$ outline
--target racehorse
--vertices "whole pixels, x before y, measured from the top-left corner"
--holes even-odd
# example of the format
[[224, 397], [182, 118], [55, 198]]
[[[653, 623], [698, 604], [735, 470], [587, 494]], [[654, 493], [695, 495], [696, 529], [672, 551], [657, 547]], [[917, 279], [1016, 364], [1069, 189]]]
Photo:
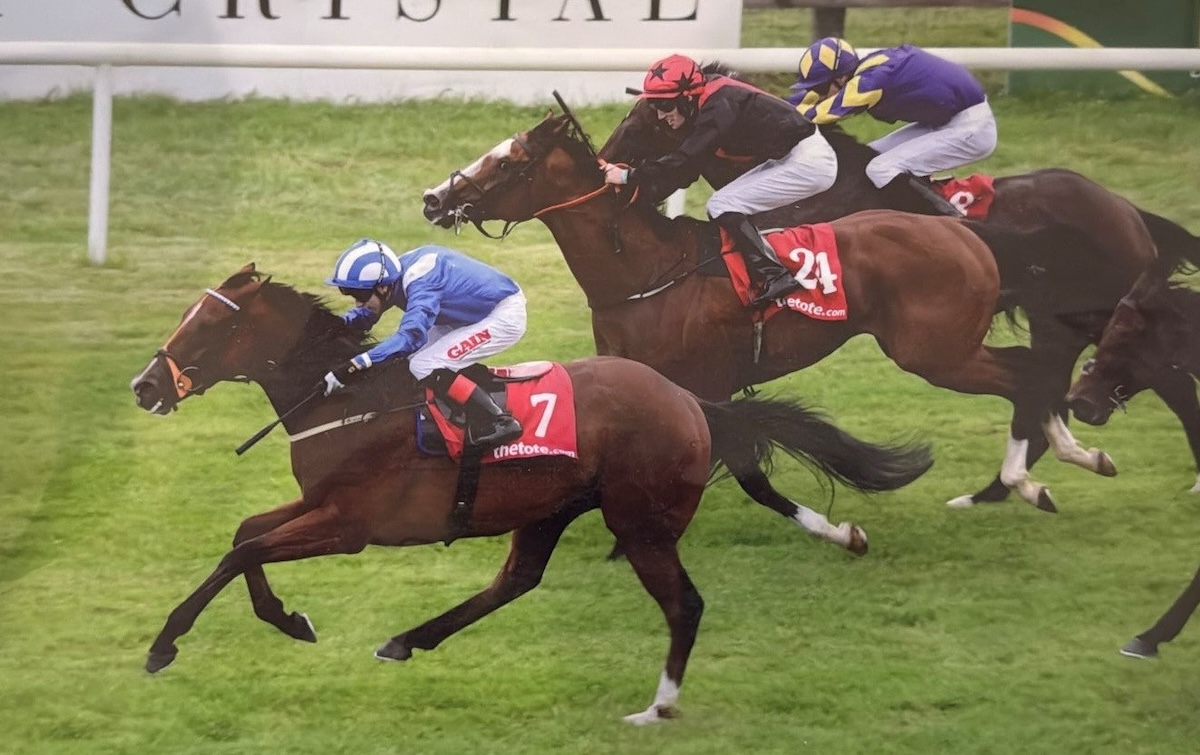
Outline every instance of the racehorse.
[[[1115, 409], [1124, 409], [1128, 400], [1151, 385], [1159, 373], [1177, 373], [1192, 381], [1200, 369], [1200, 337], [1200, 292], [1181, 285], [1168, 283], [1161, 270], [1151, 270], [1144, 274], [1130, 292], [1118, 304], [1094, 354], [1086, 363], [1067, 396], [1072, 411], [1079, 421], [1097, 425], [1105, 424]], [[1123, 655], [1145, 658], [1157, 656], [1159, 644], [1174, 640], [1200, 604], [1200, 575], [1199, 571], [1164, 615], [1149, 629], [1135, 637], [1120, 650]], [[1191, 492], [1200, 492], [1199, 476]]]
[[402, 546], [513, 533], [508, 559], [490, 587], [437, 617], [392, 638], [374, 653], [382, 660], [407, 660], [415, 649], [431, 650], [450, 636], [537, 586], [563, 530], [584, 512], [598, 508], [648, 593], [660, 604], [670, 630], [671, 644], [652, 706], [626, 719], [639, 725], [672, 716], [704, 604], [681, 563], [676, 545], [696, 510], [715, 460], [735, 472], [768, 464], [774, 447], [805, 461], [825, 478], [864, 492], [894, 490], [914, 480], [933, 463], [925, 445], [876, 446], [852, 438], [813, 411], [785, 401], [705, 402], [680, 389], [646, 366], [628, 360], [598, 357], [565, 364], [574, 389], [578, 458], [555, 456], [483, 464], [472, 516], [450, 527], [459, 465], [444, 456], [429, 456], [419, 450], [413, 409], [425, 403], [403, 359], [374, 367], [350, 389], [314, 403], [323, 371], [363, 350], [363, 335], [349, 332], [340, 319], [314, 297], [264, 277], [249, 264], [187, 309], [179, 326], [131, 385], [139, 406], [156, 414], [169, 414], [182, 400], [227, 380], [255, 381], [262, 387], [291, 438], [291, 462], [301, 497], [241, 522], [230, 550], [207, 579], [172, 612], [151, 646], [146, 667], [152, 674], [172, 663], [177, 653], [175, 641], [190, 629], [202, 610], [230, 581], [244, 574], [256, 615], [294, 639], [317, 641], [307, 616], [286, 612], [269, 585], [262, 564], [340, 553], [357, 553], [369, 545]]
[[[999, 395], [1013, 403], [1015, 413], [1001, 482], [1043, 511], [1057, 510], [1045, 486], [1031, 479], [1023, 461], [1032, 438], [1046, 436], [1060, 458], [1106, 476], [1116, 472], [1106, 453], [1080, 447], [1052, 406], [1066, 393], [1078, 348], [1069, 357], [1041, 348], [1042, 340], [1067, 329], [1058, 322], [1058, 313], [1079, 311], [1082, 293], [1069, 286], [1081, 261], [1095, 257], [1079, 234], [1059, 225], [1023, 235], [953, 219], [882, 210], [860, 213], [833, 222], [849, 314], [844, 321], [816, 321], [789, 309], [764, 322], [760, 336], [727, 277], [709, 277], [693, 274], [707, 263], [702, 250], [717, 243], [714, 225], [689, 218], [666, 219], [652, 206], [636, 202], [608, 187], [580, 126], [568, 110], [506, 140], [424, 195], [426, 218], [443, 227], [498, 218], [513, 223], [537, 217], [551, 230], [589, 305], [598, 353], [624, 356], [649, 364], [673, 381], [709, 400], [725, 400], [739, 389], [793, 372], [821, 360], [856, 334], [871, 334], [895, 364], [935, 385], [966, 393]], [[995, 312], [1020, 305], [1030, 315], [1032, 347], [997, 348], [983, 344]], [[1088, 284], [1125, 290], [1106, 265], [1088, 279]]]
[[[1094, 354], [1084, 365], [1080, 375], [1067, 394], [1069, 405], [1076, 418], [1090, 425], [1105, 425], [1115, 408], [1124, 410], [1127, 401], [1135, 395], [1161, 382], [1163, 374], [1193, 383], [1200, 371], [1200, 293], [1183, 285], [1171, 283], [1160, 269], [1151, 269], [1142, 275], [1128, 294], [1121, 299], [1113, 313]], [[1200, 493], [1200, 475], [1191, 491]], [[1189, 441], [1196, 441], [1189, 428]]]
[[[1164, 271], [1175, 272], [1200, 263], [1200, 239], [1170, 220], [1141, 209], [1080, 174], [1068, 170], [1051, 168], [1020, 175], [997, 177], [987, 220], [1010, 228], [1029, 230], [1056, 222], [1082, 230], [1125, 283], [1116, 289], [1096, 288], [1078, 313], [1062, 314], [1063, 323], [1072, 326], [1061, 342], [1043, 337], [1042, 348], [1061, 352], [1062, 360], [1074, 362], [1087, 344], [1097, 342], [1120, 296], [1126, 292], [1154, 260], [1161, 260]], [[902, 182], [878, 190], [866, 176], [866, 164], [878, 154], [836, 126], [820, 127], [838, 157], [838, 176], [831, 189], [790, 206], [754, 217], [759, 228], [783, 227], [829, 221], [861, 210], [887, 208], [929, 214], [933, 208]], [[649, 102], [638, 101], [598, 152], [602, 159], [636, 165], [677, 148], [683, 135], [664, 125]], [[1198, 475], [1200, 471], [1200, 406], [1191, 377], [1168, 371], [1156, 373], [1148, 385], [1178, 417], [1185, 430]], [[701, 173], [714, 188], [720, 188], [756, 164], [734, 159], [713, 159], [706, 163]], [[971, 495], [953, 500], [952, 505], [1001, 501], [1008, 496], [1008, 489], [997, 475], [991, 484]], [[1048, 448], [1037, 436], [1031, 439], [1026, 462], [1030, 469]], [[705, 65], [706, 72], [737, 76], [719, 62]], [[1066, 421], [1066, 405], [1058, 401], [1055, 410]], [[1091, 259], [1088, 268], [1099, 263]]]

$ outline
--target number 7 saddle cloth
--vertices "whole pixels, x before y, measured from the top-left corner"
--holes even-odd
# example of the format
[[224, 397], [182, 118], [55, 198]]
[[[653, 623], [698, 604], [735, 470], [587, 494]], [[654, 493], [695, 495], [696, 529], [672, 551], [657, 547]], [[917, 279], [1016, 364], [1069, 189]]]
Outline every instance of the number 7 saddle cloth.
[[[487, 449], [482, 458], [483, 463], [543, 456], [565, 456], [578, 459], [575, 407], [571, 377], [560, 363], [540, 361], [487, 369], [475, 364], [463, 372], [492, 395], [494, 399], [522, 424], [522, 436], [514, 442]], [[440, 399], [426, 389], [426, 404], [417, 409], [417, 443], [422, 452], [432, 455], [447, 455], [456, 460], [462, 457], [466, 420], [461, 408]]]
[[[778, 261], [801, 283], [801, 287], [787, 296], [768, 305], [761, 314], [764, 321], [786, 308], [799, 312], [814, 319], [832, 321], [847, 319], [848, 310], [842, 279], [842, 270], [833, 227], [828, 223], [762, 231], [762, 235], [775, 252]], [[744, 260], [724, 230], [720, 229], [720, 252], [727, 267], [732, 286], [744, 305], [748, 305], [751, 297], [751, 285]]]

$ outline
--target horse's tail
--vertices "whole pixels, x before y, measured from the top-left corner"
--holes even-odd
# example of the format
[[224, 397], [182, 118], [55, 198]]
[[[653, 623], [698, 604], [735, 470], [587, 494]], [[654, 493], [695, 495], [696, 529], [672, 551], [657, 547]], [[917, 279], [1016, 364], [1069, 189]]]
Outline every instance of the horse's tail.
[[713, 458], [722, 462], [738, 480], [760, 479], [771, 470], [774, 450], [780, 449], [813, 469], [827, 480], [836, 481], [863, 492], [874, 492], [894, 490], [909, 484], [930, 468], [933, 462], [929, 445], [922, 443], [905, 443], [889, 446], [879, 446], [858, 439], [839, 429], [820, 413], [795, 402], [776, 399], [745, 398], [719, 403], [700, 401], [712, 435]]
[[1139, 208], [1138, 212], [1158, 249], [1159, 260], [1165, 274], [1180, 273], [1190, 274], [1200, 270], [1200, 237], [1193, 235], [1181, 226], [1167, 219]]

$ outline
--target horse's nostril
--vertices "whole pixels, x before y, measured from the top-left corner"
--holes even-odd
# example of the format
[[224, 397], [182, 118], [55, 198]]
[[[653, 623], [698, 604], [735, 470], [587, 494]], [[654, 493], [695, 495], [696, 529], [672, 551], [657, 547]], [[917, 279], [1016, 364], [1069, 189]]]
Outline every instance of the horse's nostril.
[[440, 200], [436, 194], [432, 192], [426, 192], [423, 198], [425, 207], [430, 210], [436, 210], [440, 209]]

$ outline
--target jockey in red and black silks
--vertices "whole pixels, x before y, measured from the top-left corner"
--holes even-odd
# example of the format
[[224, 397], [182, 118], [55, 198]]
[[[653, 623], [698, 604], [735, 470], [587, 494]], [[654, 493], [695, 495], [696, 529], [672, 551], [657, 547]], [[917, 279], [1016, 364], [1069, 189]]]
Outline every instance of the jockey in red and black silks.
[[712, 194], [706, 206], [707, 213], [734, 237], [760, 290], [751, 306], [762, 306], [795, 290], [800, 285], [778, 264], [747, 216], [784, 206], [827, 190], [836, 176], [837, 164], [835, 152], [818, 130], [786, 101], [750, 85], [719, 74], [705, 75], [693, 59], [674, 54], [655, 63], [646, 74], [640, 98], [648, 100], [672, 129], [686, 129], [686, 135], [677, 150], [633, 169], [620, 165], [606, 165], [606, 181], [616, 184], [632, 183], [653, 200], [659, 200], [696, 180], [704, 163], [715, 156], [736, 156], [752, 158], [762, 163]]

